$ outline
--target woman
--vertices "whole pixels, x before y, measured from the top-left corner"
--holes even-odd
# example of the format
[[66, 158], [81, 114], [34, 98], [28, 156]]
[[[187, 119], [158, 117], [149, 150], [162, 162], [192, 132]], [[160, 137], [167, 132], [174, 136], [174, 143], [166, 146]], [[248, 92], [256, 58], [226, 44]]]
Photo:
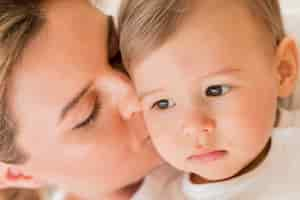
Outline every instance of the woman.
[[69, 192], [73, 192], [87, 199], [109, 199], [115, 197], [129, 197], [133, 191], [131, 185], [137, 183], [154, 168], [160, 165], [160, 161], [150, 142], [142, 120], [141, 115], [138, 111], [137, 99], [127, 77], [111, 68], [108, 63], [107, 47], [106, 43], [108, 36], [107, 32], [108, 22], [107, 18], [85, 0], [51, 0], [43, 2], [38, 0], [1, 0], [0, 7], [0, 47], [1, 51], [0, 84], [1, 91], [0, 100], [1, 104], [0, 150], [2, 187], [22, 187], [33, 188], [47, 184], [53, 184]]

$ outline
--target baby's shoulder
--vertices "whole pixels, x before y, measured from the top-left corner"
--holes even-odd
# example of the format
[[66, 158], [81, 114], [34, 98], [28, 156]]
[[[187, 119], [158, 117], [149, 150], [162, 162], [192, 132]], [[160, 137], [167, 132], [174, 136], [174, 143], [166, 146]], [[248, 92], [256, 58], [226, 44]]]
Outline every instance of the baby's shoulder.
[[287, 110], [282, 108], [280, 108], [280, 112], [279, 125], [280, 128], [300, 128], [300, 109], [291, 110]]
[[299, 145], [300, 135], [300, 127], [289, 127], [287, 128], [275, 128], [273, 133], [272, 136], [272, 143], [275, 143], [276, 146], [284, 146], [288, 145], [289, 146], [294, 145], [298, 146]]
[[274, 159], [278, 160], [282, 160], [280, 161], [286, 164], [285, 165], [286, 171], [289, 167], [289, 172], [293, 173], [293, 171], [300, 171], [298, 170], [300, 163], [299, 149], [300, 137], [300, 128], [278, 128], [274, 130], [274, 131], [272, 139], [272, 151]]
[[299, 149], [300, 135], [300, 128], [276, 128], [273, 133], [272, 136], [272, 147], [276, 153], [281, 155], [284, 156], [288, 155], [288, 157], [289, 157], [294, 154], [298, 154]]

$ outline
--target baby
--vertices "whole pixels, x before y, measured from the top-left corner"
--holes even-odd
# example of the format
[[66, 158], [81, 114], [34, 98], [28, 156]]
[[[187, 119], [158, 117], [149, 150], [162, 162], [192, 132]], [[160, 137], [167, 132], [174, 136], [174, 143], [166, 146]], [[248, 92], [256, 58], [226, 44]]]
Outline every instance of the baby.
[[151, 135], [152, 140], [159, 153], [169, 164], [185, 173], [184, 175], [168, 174], [171, 170], [166, 168], [151, 175], [145, 180], [144, 187], [137, 194], [135, 199], [171, 200], [184, 199], [296, 199], [300, 197], [298, 187], [300, 183], [300, 174], [296, 165], [300, 164], [296, 151], [300, 136], [296, 133], [297, 129], [272, 129], [295, 126], [296, 113], [289, 113], [278, 106], [280, 100], [289, 97], [293, 92], [297, 78], [298, 67], [297, 48], [294, 40], [285, 35], [278, 0], [131, 0], [123, 4], [119, 20], [121, 52], [127, 69], [135, 85], [142, 104], [146, 123]]

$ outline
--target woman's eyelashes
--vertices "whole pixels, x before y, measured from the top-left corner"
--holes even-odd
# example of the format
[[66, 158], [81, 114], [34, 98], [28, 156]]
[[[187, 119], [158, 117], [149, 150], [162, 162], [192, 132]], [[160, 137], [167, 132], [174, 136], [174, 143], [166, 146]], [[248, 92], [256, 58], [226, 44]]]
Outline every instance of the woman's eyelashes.
[[95, 121], [98, 116], [99, 112], [101, 108], [101, 105], [99, 101], [98, 102], [98, 98], [96, 98], [94, 102], [94, 105], [92, 110], [90, 114], [83, 120], [72, 128], [74, 129], [72, 130], [77, 129], [83, 128], [91, 124]]
[[206, 88], [205, 92], [205, 96], [208, 97], [216, 97], [223, 96], [229, 92], [231, 91], [232, 87], [232, 86], [224, 84], [219, 84], [221, 85], [214, 85], [210, 86], [207, 88]]

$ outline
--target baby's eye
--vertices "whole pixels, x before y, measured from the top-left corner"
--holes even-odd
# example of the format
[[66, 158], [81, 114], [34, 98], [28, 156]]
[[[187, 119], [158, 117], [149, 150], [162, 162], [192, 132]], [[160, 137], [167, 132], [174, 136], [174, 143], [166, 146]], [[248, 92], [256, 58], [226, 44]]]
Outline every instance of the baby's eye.
[[209, 87], [208, 87], [205, 92], [205, 95], [209, 97], [213, 97], [222, 96], [229, 92], [232, 88], [231, 86], [227, 85], [214, 85]]
[[165, 110], [173, 107], [177, 104], [173, 101], [168, 99], [162, 99], [158, 101], [157, 101], [153, 104], [151, 108], [153, 109], [154, 108], [161, 110]]

